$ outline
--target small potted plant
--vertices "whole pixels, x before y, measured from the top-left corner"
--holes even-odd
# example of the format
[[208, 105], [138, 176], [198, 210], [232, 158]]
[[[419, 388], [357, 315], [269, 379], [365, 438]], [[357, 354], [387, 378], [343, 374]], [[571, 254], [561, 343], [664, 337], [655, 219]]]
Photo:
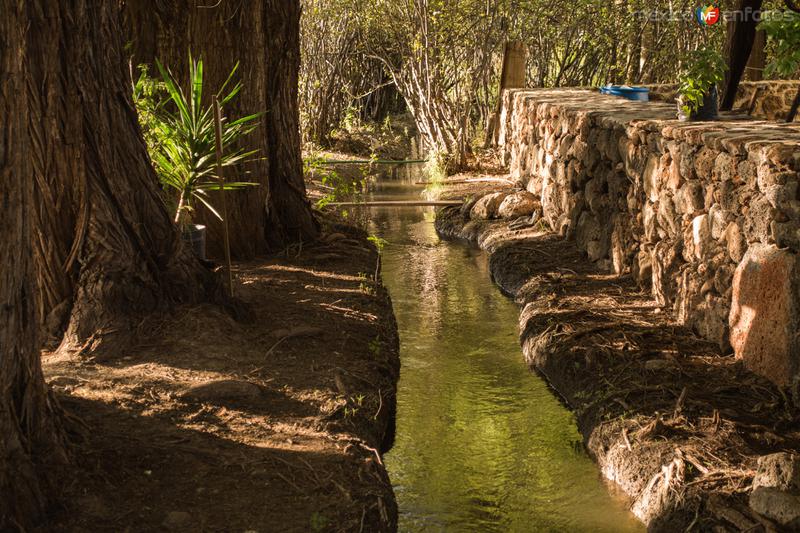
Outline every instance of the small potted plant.
[[722, 56], [716, 49], [709, 47], [702, 47], [691, 53], [687, 66], [682, 73], [679, 80], [678, 99], [679, 119], [683, 121], [692, 120], [715, 120], [718, 116], [718, 99], [717, 84], [723, 80], [727, 66]]
[[[156, 62], [162, 80], [157, 81], [149, 78], [144, 68], [134, 88], [134, 97], [148, 150], [163, 188], [172, 193], [167, 196], [174, 209], [174, 221], [180, 228], [184, 239], [201, 259], [205, 259], [205, 226], [193, 223], [194, 206], [197, 201], [202, 204], [216, 217], [223, 220], [212, 204], [211, 191], [234, 190], [258, 184], [247, 182], [226, 182], [222, 185], [216, 172], [214, 116], [212, 106], [203, 106], [203, 62], [189, 57], [189, 90], [187, 94], [173, 76], [160, 62]], [[253, 114], [230, 121], [224, 117], [222, 121], [222, 167], [232, 167], [252, 160], [258, 150], [229, 149], [229, 146], [241, 144], [242, 138], [254, 131], [262, 114]], [[241, 91], [241, 84], [237, 84], [225, 92], [238, 67], [237, 63], [217, 94], [220, 104], [229, 103]], [[160, 101], [156, 98], [165, 92], [167, 99]]]

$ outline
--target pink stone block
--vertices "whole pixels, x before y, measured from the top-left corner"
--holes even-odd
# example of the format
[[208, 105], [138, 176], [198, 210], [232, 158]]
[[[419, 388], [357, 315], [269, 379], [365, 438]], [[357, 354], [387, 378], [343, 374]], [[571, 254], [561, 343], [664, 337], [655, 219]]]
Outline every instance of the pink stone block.
[[782, 250], [773, 245], [752, 244], [734, 273], [732, 303], [729, 321], [731, 330], [730, 339], [737, 358], [743, 360], [750, 369], [783, 386], [789, 385], [800, 370], [800, 348], [798, 324], [798, 268], [797, 256], [787, 250]]

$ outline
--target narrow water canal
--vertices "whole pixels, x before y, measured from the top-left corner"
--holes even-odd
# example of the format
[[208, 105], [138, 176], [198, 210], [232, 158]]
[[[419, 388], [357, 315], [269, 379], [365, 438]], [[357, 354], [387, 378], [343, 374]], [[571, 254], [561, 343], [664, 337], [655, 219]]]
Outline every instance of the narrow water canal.
[[[383, 255], [383, 278], [391, 293], [400, 331], [402, 371], [399, 385], [396, 445], [385, 459], [397, 495], [400, 511], [400, 531], [525, 531], [643, 531], [642, 527], [626, 510], [622, 500], [611, 495], [594, 464], [583, 452], [573, 418], [552, 394], [543, 380], [528, 371], [523, 361], [517, 335], [517, 306], [490, 283], [487, 257], [481, 252], [459, 244], [440, 241], [433, 226], [433, 208], [373, 208], [371, 215], [371, 231], [388, 241]], [[407, 180], [381, 180], [371, 199], [419, 199], [420, 189]]]

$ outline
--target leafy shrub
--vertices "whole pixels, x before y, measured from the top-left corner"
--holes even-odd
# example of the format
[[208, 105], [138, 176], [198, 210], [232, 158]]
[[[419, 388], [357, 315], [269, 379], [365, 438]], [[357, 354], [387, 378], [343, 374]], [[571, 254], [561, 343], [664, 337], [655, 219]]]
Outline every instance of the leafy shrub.
[[691, 115], [702, 107], [704, 99], [711, 89], [723, 80], [727, 66], [721, 54], [714, 47], [702, 47], [690, 53], [686, 68], [682, 73], [679, 80], [679, 92], [682, 109], [686, 115]]
[[[317, 209], [323, 209], [333, 202], [357, 202], [361, 200], [367, 187], [366, 169], [360, 170], [360, 178], [355, 178], [351, 176], [341, 174], [326, 164], [328, 160], [320, 153], [311, 151], [304, 158], [304, 175], [315, 174], [321, 176], [322, 187], [329, 191], [314, 204]], [[347, 218], [346, 212], [343, 212], [345, 218]]]
[[766, 75], [788, 77], [794, 76], [800, 68], [800, 14], [789, 11], [778, 13], [768, 13], [760, 27], [766, 31], [770, 39], [775, 44], [775, 57], [766, 68]]

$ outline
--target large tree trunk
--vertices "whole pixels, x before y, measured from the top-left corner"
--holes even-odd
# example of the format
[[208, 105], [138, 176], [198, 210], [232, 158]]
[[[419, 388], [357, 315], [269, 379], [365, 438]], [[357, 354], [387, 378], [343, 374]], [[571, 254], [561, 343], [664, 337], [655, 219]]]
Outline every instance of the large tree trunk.
[[764, 79], [764, 73], [767, 63], [767, 56], [766, 52], [767, 40], [767, 35], [766, 30], [757, 30], [749, 59], [744, 72], [744, 78], [749, 81], [760, 81]]
[[216, 280], [184, 246], [163, 204], [132, 105], [130, 80], [117, 2], [89, 2], [85, 0], [29, 0], [27, 83], [29, 116], [27, 129], [32, 140], [27, 156], [31, 160], [38, 197], [36, 233], [40, 290], [53, 302], [66, 295], [65, 315], [70, 314], [62, 348], [96, 350], [104, 339], [130, 336], [132, 320], [174, 301], [200, 301], [216, 289]]
[[[267, 242], [272, 249], [279, 249], [291, 243], [303, 242], [317, 235], [318, 228], [306, 196], [300, 145], [298, 98], [298, 83], [300, 64], [300, 19], [301, 9], [299, 0], [266, 0], [266, 47], [268, 62], [267, 71], [268, 75], [267, 94], [268, 107], [266, 119], [267, 126], [269, 173], [269, 188], [267, 200], [268, 221]], [[253, 1], [256, 5], [262, 2]]]
[[740, 0], [736, 10], [740, 12], [739, 17], [730, 24], [727, 42], [727, 48], [729, 52], [729, 70], [726, 77], [726, 85], [720, 110], [731, 110], [735, 100], [737, 89], [747, 66], [756, 36], [758, 17], [762, 8], [763, 0]]
[[[249, 258], [271, 249], [281, 249], [291, 243], [313, 240], [319, 231], [306, 195], [303, 179], [297, 101], [297, 82], [299, 66], [299, 0], [265, 0], [202, 2], [161, 2], [154, 0], [124, 0], [126, 30], [132, 45], [134, 63], [153, 64], [157, 58], [182, 78], [186, 78], [189, 52], [204, 59], [206, 83], [213, 91], [222, 84], [236, 62], [240, 62], [239, 80], [243, 85], [242, 93], [224, 111], [231, 116], [241, 116], [259, 112], [267, 112], [261, 125], [246, 142], [249, 147], [259, 149], [262, 159], [251, 163], [237, 173], [229, 169], [227, 179], [256, 182], [260, 186], [229, 194], [229, 214], [232, 254], [238, 258]], [[219, 224], [205, 213], [211, 232], [209, 244], [212, 254], [219, 255], [221, 238]]]
[[27, 136], [28, 111], [25, 99], [25, 29], [28, 23], [24, 11], [27, 3], [20, 0], [0, 0], [0, 84], [0, 214], [0, 312], [0, 531], [27, 528], [40, 520], [45, 509], [48, 478], [54, 460], [63, 461], [61, 433], [56, 424], [56, 417], [44, 382], [36, 338], [37, 326], [35, 311], [33, 254], [31, 244], [31, 217], [33, 185], [28, 155], [31, 145]]

